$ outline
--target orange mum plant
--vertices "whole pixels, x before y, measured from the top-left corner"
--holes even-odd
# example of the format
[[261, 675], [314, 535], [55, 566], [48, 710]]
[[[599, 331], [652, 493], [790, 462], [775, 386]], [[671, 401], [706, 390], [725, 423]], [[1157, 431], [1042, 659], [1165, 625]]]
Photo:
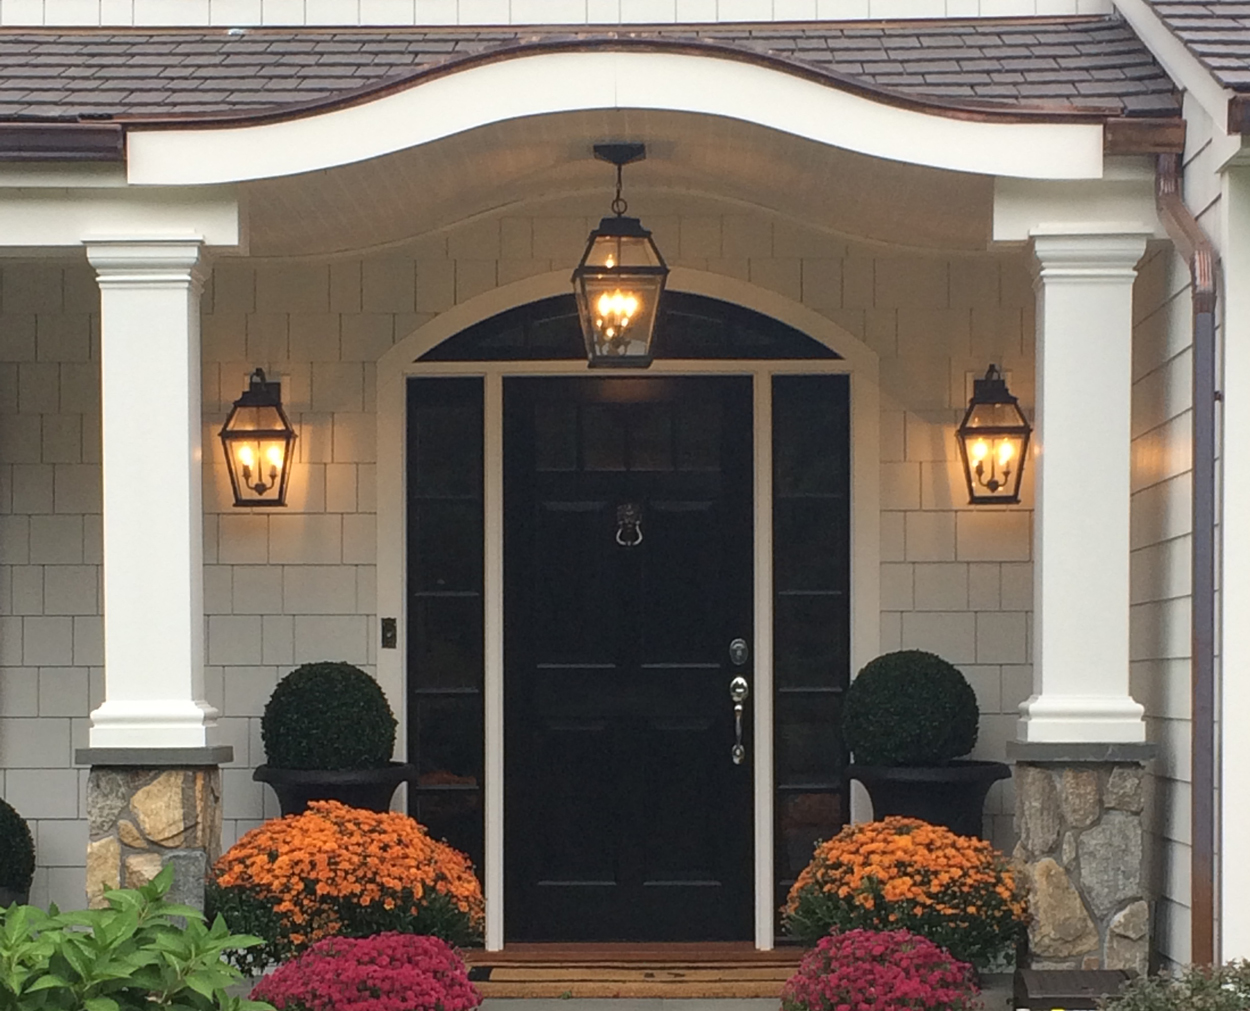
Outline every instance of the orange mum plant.
[[812, 860], [792, 886], [783, 913], [788, 931], [810, 945], [826, 934], [860, 928], [881, 931], [904, 929], [925, 937], [949, 951], [956, 958], [983, 968], [1012, 951], [1027, 925], [1025, 897], [1005, 857], [984, 840], [956, 835], [946, 828], [915, 819], [894, 817], [847, 827], [834, 838], [817, 846]]
[[466, 944], [480, 937], [484, 916], [481, 888], [468, 857], [448, 845], [432, 839], [417, 821], [400, 813], [378, 813], [352, 808], [334, 801], [312, 801], [305, 813], [270, 821], [245, 835], [215, 863], [206, 898], [210, 909], [221, 914], [233, 929], [263, 937], [265, 944], [238, 954], [240, 968], [253, 972], [292, 956], [328, 936], [364, 937], [387, 931], [433, 935], [453, 944]]

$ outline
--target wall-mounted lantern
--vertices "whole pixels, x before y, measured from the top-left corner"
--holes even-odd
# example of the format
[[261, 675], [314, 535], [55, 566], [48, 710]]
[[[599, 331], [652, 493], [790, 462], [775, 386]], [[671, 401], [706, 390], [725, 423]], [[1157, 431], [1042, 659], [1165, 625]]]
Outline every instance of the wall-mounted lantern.
[[616, 195], [611, 206], [615, 217], [605, 217], [589, 236], [586, 248], [572, 277], [589, 366], [647, 367], [652, 361], [652, 347], [658, 307], [669, 270], [652, 237], [637, 218], [624, 216], [628, 206], [622, 196], [622, 166], [645, 158], [645, 145], [636, 143], [595, 144], [595, 158], [617, 165]]
[[257, 368], [251, 375], [248, 388], [236, 402], [220, 433], [232, 485], [236, 506], [285, 506], [290, 469], [291, 450], [297, 435], [281, 405], [281, 383], [267, 381], [262, 369]]
[[996, 365], [990, 365], [984, 378], [974, 380], [974, 390], [967, 411], [957, 432], [971, 504], [1011, 504], [1019, 502], [1019, 493], [1031, 428]]

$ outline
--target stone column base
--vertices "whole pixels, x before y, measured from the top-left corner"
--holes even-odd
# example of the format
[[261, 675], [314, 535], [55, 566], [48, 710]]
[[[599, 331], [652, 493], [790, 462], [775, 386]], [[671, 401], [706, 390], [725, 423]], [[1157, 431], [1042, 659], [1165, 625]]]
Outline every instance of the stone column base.
[[1146, 889], [1143, 817], [1145, 803], [1144, 763], [1156, 754], [1154, 744], [1046, 744], [1017, 742], [1008, 744], [1008, 755], [1015, 760], [1017, 859], [1026, 869], [1032, 922], [1029, 929], [1030, 967], [1037, 969], [1125, 969], [1146, 973], [1150, 954], [1150, 897]]
[[174, 764], [179, 758], [203, 761], [231, 760], [221, 749], [196, 749], [197, 755], [149, 754], [147, 764], [136, 764], [145, 757], [142, 751], [93, 754], [97, 749], [83, 749], [78, 761], [104, 760], [93, 765], [89, 775], [87, 793], [89, 833], [86, 874], [87, 900], [92, 909], [104, 905], [104, 892], [121, 887], [137, 887], [152, 880], [166, 865], [174, 866], [174, 878], [168, 899], [203, 909], [206, 872], [221, 853], [221, 773], [216, 764]]

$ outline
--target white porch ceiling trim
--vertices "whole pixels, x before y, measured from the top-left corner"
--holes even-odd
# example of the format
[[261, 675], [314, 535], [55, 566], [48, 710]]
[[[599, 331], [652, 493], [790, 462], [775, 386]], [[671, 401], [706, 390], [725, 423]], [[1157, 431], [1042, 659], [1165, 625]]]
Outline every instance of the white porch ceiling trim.
[[114, 187], [98, 188], [27, 186], [12, 189], [0, 188], [0, 248], [79, 247], [85, 242], [120, 238], [157, 240], [193, 235], [209, 246], [239, 246], [243, 240], [237, 188], [230, 186], [161, 189], [156, 191]]
[[458, 71], [352, 106], [259, 125], [170, 129], [132, 128], [128, 134], [128, 179], [132, 184], [159, 185], [213, 184], [294, 175], [367, 160], [487, 125], [521, 117], [588, 110], [629, 109], [665, 110], [740, 120], [873, 157], [969, 173], [1035, 179], [1096, 179], [1102, 176], [1103, 132], [1101, 123], [1001, 122], [960, 118], [890, 105], [777, 70], [715, 56], [681, 53], [603, 52], [579, 53], [560, 52], [527, 55]]
[[1037, 234], [1144, 234], [1161, 240], [1168, 237], [1155, 209], [1154, 168], [1150, 157], [1108, 158], [1104, 179], [1097, 182], [1006, 179], [995, 179], [992, 238], [996, 242], [1025, 242]]

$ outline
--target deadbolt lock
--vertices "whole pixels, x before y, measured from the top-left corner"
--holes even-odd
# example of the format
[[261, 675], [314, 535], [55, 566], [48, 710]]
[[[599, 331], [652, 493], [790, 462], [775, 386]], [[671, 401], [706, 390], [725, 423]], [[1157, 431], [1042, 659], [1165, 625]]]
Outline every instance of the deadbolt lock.
[[745, 665], [749, 657], [749, 648], [744, 638], [735, 638], [730, 644], [729, 649], [729, 653], [732, 664], [739, 667]]

